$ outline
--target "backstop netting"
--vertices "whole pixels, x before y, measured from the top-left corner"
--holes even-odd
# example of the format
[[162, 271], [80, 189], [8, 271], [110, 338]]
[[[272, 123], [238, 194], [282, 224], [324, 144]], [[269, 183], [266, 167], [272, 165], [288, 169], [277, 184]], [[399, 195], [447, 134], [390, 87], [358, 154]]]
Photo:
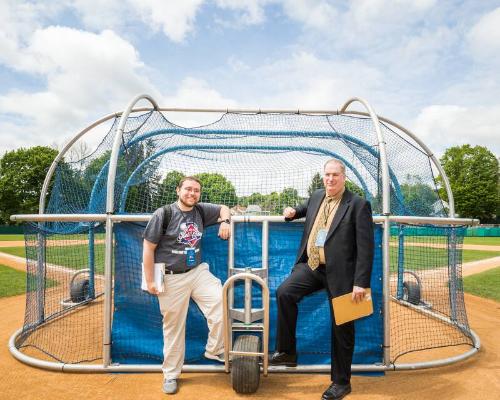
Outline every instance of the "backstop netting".
[[[321, 175], [325, 161], [335, 156], [346, 164], [349, 189], [371, 201], [374, 216], [382, 213], [382, 171], [377, 136], [371, 119], [346, 115], [254, 114], [225, 113], [216, 123], [196, 128], [182, 128], [168, 121], [161, 112], [152, 111], [128, 118], [122, 138], [114, 191], [116, 214], [151, 214], [157, 207], [176, 201], [175, 187], [182, 176], [196, 175], [203, 184], [202, 201], [228, 205], [234, 215], [281, 215], [284, 206], [296, 206], [322, 185]], [[28, 292], [25, 325], [16, 345], [26, 351], [36, 351], [49, 359], [72, 363], [93, 361], [102, 358], [102, 302], [104, 259], [103, 222], [72, 223], [60, 221], [26, 225], [26, 242], [28, 265]], [[461, 248], [463, 228], [452, 227], [398, 225], [391, 228], [390, 269], [391, 362], [403, 354], [426, 349], [472, 343], [464, 306], [461, 282]], [[143, 223], [122, 223], [114, 225], [112, 360], [121, 363], [160, 363], [162, 348], [161, 318], [156, 299], [140, 290]], [[383, 123], [381, 128], [385, 137], [390, 181], [391, 215], [446, 217], [444, 204], [439, 196], [429, 156], [411, 138]], [[92, 153], [77, 160], [59, 162], [55, 173], [46, 213], [55, 214], [105, 214], [109, 160], [118, 120]], [[373, 364], [382, 362], [383, 329], [381, 227], [374, 224], [377, 251], [372, 279], [376, 313], [357, 323], [355, 364]], [[300, 363], [311, 364], [329, 363], [330, 349], [318, 347], [317, 335], [329, 337], [329, 315], [325, 293], [317, 293], [301, 303], [298, 338]], [[275, 317], [274, 291], [290, 272], [302, 230], [302, 224], [273, 223], [270, 230], [268, 283], [271, 291], [271, 350], [274, 346]], [[259, 227], [249, 223], [235, 224], [236, 266], [259, 266], [261, 250]], [[186, 363], [201, 363], [207, 326], [196, 306], [191, 304], [188, 318]], [[217, 238], [214, 226], [203, 239], [203, 256], [214, 273], [223, 281], [227, 278], [227, 243]], [[90, 285], [83, 300], [70, 293], [72, 284], [86, 277]], [[255, 290], [254, 301], [259, 302], [259, 291]]]

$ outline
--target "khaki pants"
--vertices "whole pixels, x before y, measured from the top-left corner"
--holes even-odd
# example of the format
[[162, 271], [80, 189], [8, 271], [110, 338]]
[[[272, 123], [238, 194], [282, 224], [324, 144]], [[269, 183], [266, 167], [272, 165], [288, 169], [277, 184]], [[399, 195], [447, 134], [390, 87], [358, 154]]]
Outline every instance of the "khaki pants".
[[206, 350], [209, 354], [217, 355], [223, 352], [224, 346], [222, 331], [223, 327], [222, 310], [222, 286], [220, 280], [210, 273], [208, 264], [202, 263], [191, 271], [181, 274], [168, 274], [164, 276], [164, 291], [158, 295], [160, 310], [163, 316], [163, 324], [164, 346], [163, 350], [164, 358], [162, 369], [165, 379], [175, 379], [179, 377], [184, 360], [185, 350], [185, 332], [187, 313], [191, 296], [197, 304], [207, 320], [209, 332]]

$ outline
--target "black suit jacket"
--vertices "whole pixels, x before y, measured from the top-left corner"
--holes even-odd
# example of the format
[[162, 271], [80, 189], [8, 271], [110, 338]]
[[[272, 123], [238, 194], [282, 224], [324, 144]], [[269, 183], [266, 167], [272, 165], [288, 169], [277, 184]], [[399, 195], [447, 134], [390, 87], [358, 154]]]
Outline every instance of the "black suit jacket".
[[[346, 189], [337, 210], [327, 235], [324, 248], [325, 252], [326, 272], [328, 287], [331, 296], [334, 297], [351, 292], [354, 285], [365, 288], [370, 288], [370, 283], [374, 249], [373, 221], [371, 207], [369, 202]], [[325, 196], [325, 190], [321, 189], [314, 192], [306, 202], [296, 208], [296, 214], [293, 219], [306, 217], [305, 225], [296, 263], [307, 262], [307, 242], [318, 211]]]

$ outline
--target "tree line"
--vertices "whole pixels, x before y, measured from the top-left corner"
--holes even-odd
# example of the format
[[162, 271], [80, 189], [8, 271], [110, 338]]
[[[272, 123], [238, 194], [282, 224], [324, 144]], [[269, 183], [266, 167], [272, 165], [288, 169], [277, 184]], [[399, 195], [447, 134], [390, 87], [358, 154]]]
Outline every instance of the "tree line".
[[[482, 223], [499, 223], [500, 210], [499, 159], [485, 147], [465, 145], [448, 148], [440, 160], [448, 177], [454, 197], [456, 213], [461, 217], [480, 219]], [[11, 224], [9, 217], [13, 214], [29, 214], [38, 213], [38, 205], [41, 188], [47, 172], [58, 151], [49, 147], [36, 146], [6, 152], [0, 159], [0, 224]], [[256, 193], [246, 196], [238, 197], [234, 186], [222, 173], [201, 173], [197, 175], [203, 186], [202, 201], [244, 207], [251, 205], [259, 205], [263, 211], [272, 214], [280, 214], [285, 205], [294, 206], [306, 199], [294, 188], [290, 187], [268, 194]], [[448, 201], [442, 177], [437, 177], [436, 183], [439, 188], [438, 194], [429, 184], [424, 182], [417, 176], [408, 176], [401, 188], [405, 204], [414, 208], [413, 212], [417, 215], [432, 215], [434, 205], [439, 198]], [[149, 194], [149, 208], [154, 208], [175, 200], [175, 188], [182, 175], [180, 171], [170, 171], [165, 177], [153, 176], [152, 181], [156, 182], [153, 195]], [[87, 194], [91, 188], [88, 182], [93, 182], [109, 155], [104, 154], [78, 173], [68, 167], [68, 171], [74, 182], [73, 186]], [[153, 190], [144, 183], [131, 189], [127, 202], [133, 205], [133, 200], [137, 199], [138, 205], [141, 190], [148, 193]], [[308, 195], [323, 185], [321, 176], [318, 172], [312, 179], [308, 188]], [[348, 189], [364, 196], [363, 190], [352, 182], [346, 181]], [[142, 154], [148, 154], [148, 149], [140, 149], [133, 162], [135, 167], [143, 158]], [[381, 196], [377, 193], [371, 202], [377, 204]], [[133, 166], [120, 165], [124, 168]]]

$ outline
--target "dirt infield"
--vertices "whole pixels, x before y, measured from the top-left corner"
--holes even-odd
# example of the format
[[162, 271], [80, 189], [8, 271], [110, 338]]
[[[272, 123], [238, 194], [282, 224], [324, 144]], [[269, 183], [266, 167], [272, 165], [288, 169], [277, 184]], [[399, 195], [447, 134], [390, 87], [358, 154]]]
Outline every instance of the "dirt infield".
[[[348, 399], [497, 399], [500, 395], [500, 344], [498, 333], [500, 322], [500, 303], [466, 295], [466, 302], [471, 326], [481, 338], [482, 350], [470, 359], [451, 366], [419, 371], [388, 372], [384, 377], [353, 376], [353, 393]], [[156, 399], [165, 398], [160, 389], [161, 375], [157, 373], [139, 374], [79, 374], [52, 372], [30, 367], [15, 360], [8, 351], [7, 344], [10, 335], [22, 325], [25, 302], [24, 295], [0, 299], [0, 393], [2, 399], [135, 399]], [[214, 399], [257, 398], [290, 399], [320, 399], [322, 391], [329, 385], [329, 375], [307, 374], [272, 374], [263, 379], [258, 392], [251, 396], [236, 395], [231, 388], [229, 375], [223, 374], [211, 374], [187, 373], [182, 375], [180, 390], [175, 399]]]
[[[353, 394], [347, 398], [352, 399], [500, 399], [500, 337], [498, 332], [500, 325], [500, 303], [465, 294], [465, 299], [471, 328], [479, 335], [482, 345], [481, 351], [470, 359], [451, 366], [417, 371], [388, 372], [382, 377], [353, 376]], [[87, 374], [52, 372], [30, 367], [14, 359], [8, 351], [7, 344], [12, 333], [22, 326], [25, 306], [25, 296], [0, 299], [0, 378], [0, 399], [120, 399], [155, 399], [166, 398], [161, 391], [161, 373]], [[238, 395], [231, 389], [230, 376], [222, 373], [216, 374], [184, 373], [180, 381], [180, 391], [173, 399], [233, 399], [242, 398], [305, 399], [320, 399], [322, 391], [329, 385], [329, 376], [325, 374], [271, 374], [261, 380], [261, 386], [256, 394], [249, 396]], [[492, 259], [463, 264], [463, 276], [500, 266], [500, 256]], [[26, 268], [25, 259], [0, 253], [0, 263], [22, 270]], [[446, 357], [467, 351], [469, 346], [434, 349], [434, 358]], [[407, 362], [428, 360], [426, 352], [415, 352], [402, 357], [398, 362]]]

